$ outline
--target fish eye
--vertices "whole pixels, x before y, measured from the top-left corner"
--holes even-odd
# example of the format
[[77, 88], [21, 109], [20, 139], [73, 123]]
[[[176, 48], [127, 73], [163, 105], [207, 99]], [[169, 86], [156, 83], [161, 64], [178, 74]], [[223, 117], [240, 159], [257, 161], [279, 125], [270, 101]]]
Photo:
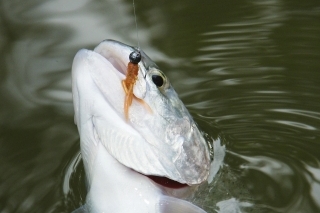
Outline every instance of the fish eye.
[[130, 62], [134, 64], [138, 64], [141, 60], [141, 55], [140, 51], [134, 51], [130, 53], [129, 58]]
[[155, 68], [151, 68], [148, 73], [149, 76], [152, 81], [157, 87], [159, 90], [163, 92], [164, 90], [168, 89], [170, 85], [169, 81], [163, 72]]
[[154, 84], [158, 87], [160, 87], [164, 84], [164, 80], [162, 76], [158, 75], [152, 75], [152, 80]]

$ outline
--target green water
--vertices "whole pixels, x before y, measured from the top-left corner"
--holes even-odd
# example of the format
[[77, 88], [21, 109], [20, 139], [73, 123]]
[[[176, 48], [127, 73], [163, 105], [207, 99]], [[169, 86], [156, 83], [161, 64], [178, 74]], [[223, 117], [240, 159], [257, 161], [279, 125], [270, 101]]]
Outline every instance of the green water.
[[[216, 212], [218, 201], [234, 198], [249, 205], [241, 210], [245, 212], [272, 212], [315, 213], [320, 212], [320, 20], [320, 2], [315, 0], [300, 1], [296, 0], [245, 1], [215, 0], [194, 1], [190, 0], [163, 1], [147, 0], [135, 0], [141, 48], [154, 60], [169, 77], [172, 84], [208, 139], [219, 137], [226, 146], [227, 151], [223, 167], [212, 184], [201, 189], [191, 200], [209, 212]], [[81, 48], [92, 48], [104, 39], [111, 38], [132, 45], [137, 45], [132, 1], [72, 0], [0, 0], [0, 7], [0, 166], [0, 213], [23, 212], [70, 212], [84, 202], [85, 196], [84, 172], [79, 157], [79, 137], [73, 118], [70, 69], [74, 55]]]

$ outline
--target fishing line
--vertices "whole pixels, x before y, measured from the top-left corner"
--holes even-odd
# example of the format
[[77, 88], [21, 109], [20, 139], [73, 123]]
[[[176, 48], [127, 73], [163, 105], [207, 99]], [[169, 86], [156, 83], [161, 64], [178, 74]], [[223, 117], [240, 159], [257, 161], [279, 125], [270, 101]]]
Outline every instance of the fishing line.
[[138, 47], [138, 51], [140, 51], [140, 50], [139, 35], [137, 21], [136, 13], [135, 8], [135, 4], [134, 0], [133, 1], [133, 7], [135, 20], [136, 30], [136, 34]]
[[[137, 17], [135, 7], [135, 1], [133, 0], [133, 7], [135, 20], [136, 30], [136, 36], [138, 47], [137, 45], [137, 50], [139, 53], [140, 55], [141, 53], [140, 54], [140, 49], [139, 34], [137, 22]], [[145, 72], [144, 78], [146, 79], [146, 74]]]

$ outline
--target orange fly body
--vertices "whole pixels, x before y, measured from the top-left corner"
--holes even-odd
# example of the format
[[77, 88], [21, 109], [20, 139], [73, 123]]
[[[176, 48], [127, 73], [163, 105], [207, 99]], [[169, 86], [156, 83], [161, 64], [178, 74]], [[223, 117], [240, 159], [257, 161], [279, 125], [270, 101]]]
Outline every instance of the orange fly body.
[[123, 81], [122, 79], [122, 85], [124, 89], [125, 93], [124, 109], [125, 119], [128, 120], [128, 112], [130, 105], [131, 107], [133, 96], [134, 98], [133, 89], [133, 88], [137, 79], [139, 68], [138, 64], [141, 60], [141, 55], [139, 51], [134, 51], [129, 55], [129, 59], [130, 61], [128, 64], [127, 70], [126, 77]]

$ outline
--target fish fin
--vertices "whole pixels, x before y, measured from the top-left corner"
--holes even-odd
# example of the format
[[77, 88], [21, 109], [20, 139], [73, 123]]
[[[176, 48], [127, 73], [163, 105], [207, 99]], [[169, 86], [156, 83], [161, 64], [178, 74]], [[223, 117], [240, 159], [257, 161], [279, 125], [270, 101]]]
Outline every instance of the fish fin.
[[74, 213], [89, 213], [89, 212], [86, 205], [84, 205], [82, 206], [77, 209], [71, 212]]
[[162, 196], [158, 205], [157, 209], [157, 213], [206, 213], [204, 210], [187, 201], [172, 197], [166, 196]]

